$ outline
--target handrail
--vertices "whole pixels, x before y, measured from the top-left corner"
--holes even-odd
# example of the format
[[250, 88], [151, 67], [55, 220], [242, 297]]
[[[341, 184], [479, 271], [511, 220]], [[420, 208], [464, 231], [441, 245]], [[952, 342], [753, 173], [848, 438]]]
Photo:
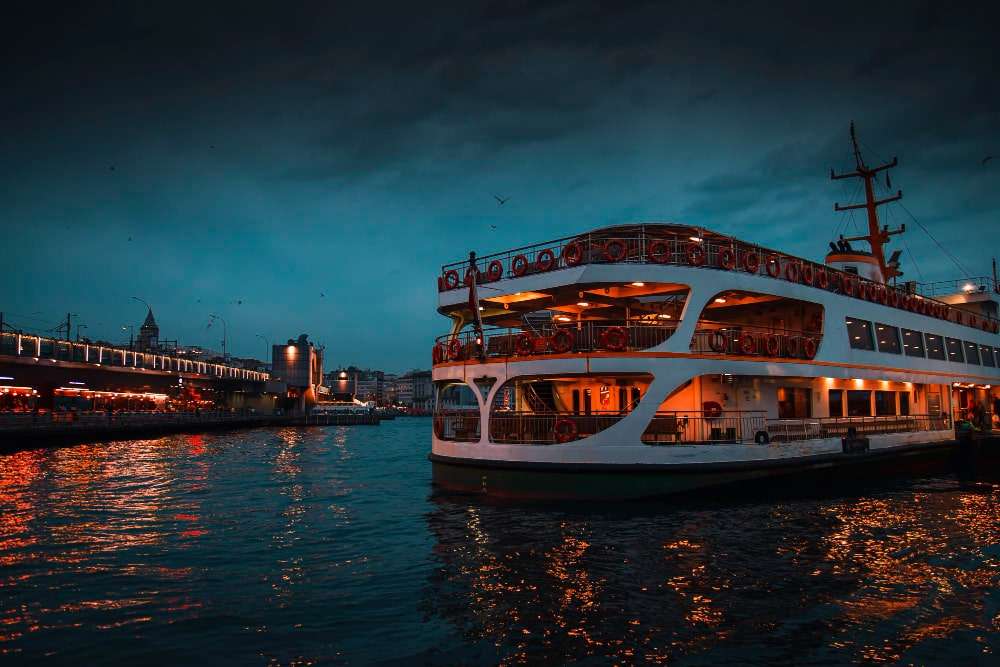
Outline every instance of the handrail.
[[545, 326], [536, 331], [513, 328], [486, 328], [481, 340], [474, 330], [439, 336], [436, 340], [433, 358], [435, 364], [447, 361], [462, 361], [477, 358], [482, 347], [487, 358], [497, 358], [522, 357], [566, 353], [582, 353], [600, 351], [634, 351], [652, 348], [666, 341], [676, 330], [676, 323], [662, 324], [645, 321], [592, 320], [578, 323]]
[[[474, 274], [468, 261], [444, 265], [438, 279], [440, 292], [465, 288], [474, 278], [479, 284], [593, 263], [634, 263], [688, 266], [745, 273], [785, 280], [977, 328], [1000, 334], [1000, 318], [980, 316], [937, 300], [930, 295], [916, 294], [819, 263], [768, 249], [761, 246], [717, 234], [695, 241], [660, 225], [638, 225], [638, 234], [617, 234], [612, 230], [603, 230], [530, 245], [477, 258]], [[499, 272], [490, 272], [490, 265], [499, 262]], [[513, 260], [523, 256], [524, 260], [515, 268]], [[576, 252], [567, 255], [566, 250], [572, 243]]]
[[779, 329], [750, 325], [720, 323], [714, 328], [700, 328], [695, 331], [690, 344], [690, 351], [697, 353], [728, 355], [740, 355], [763, 356], [771, 358], [796, 358], [809, 359], [815, 356], [823, 337], [822, 333], [788, 329]]
[[915, 415], [897, 415], [842, 417], [779, 419], [767, 419], [767, 430], [772, 441], [777, 442], [848, 436], [848, 429], [854, 428], [858, 435], [866, 435], [941, 430], [951, 429], [951, 418], [945, 414], [937, 415], [917, 414]]

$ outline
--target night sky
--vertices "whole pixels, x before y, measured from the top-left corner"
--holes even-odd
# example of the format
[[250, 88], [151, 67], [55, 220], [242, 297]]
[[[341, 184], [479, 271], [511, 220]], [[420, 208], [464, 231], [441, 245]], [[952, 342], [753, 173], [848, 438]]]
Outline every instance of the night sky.
[[[14, 325], [47, 330], [70, 310], [88, 327], [83, 334], [121, 340], [121, 324], [140, 324], [146, 311], [132, 295], [151, 301], [164, 337], [219, 348], [219, 327], [205, 328], [211, 312], [228, 319], [232, 353], [264, 357], [260, 333], [277, 342], [304, 332], [327, 346], [327, 367], [350, 363], [396, 371], [429, 366], [432, 337], [447, 332], [447, 321], [435, 312], [440, 264], [606, 225], [651, 219], [696, 224], [819, 260], [837, 233], [861, 231], [862, 217], [833, 213], [833, 201], [850, 201], [855, 182], [830, 182], [828, 170], [851, 168], [847, 128], [855, 120], [870, 162], [900, 156], [891, 184], [904, 190], [904, 206], [974, 275], [988, 274], [1000, 227], [1000, 103], [995, 9], [937, 3], [647, 3], [461, 3], [449, 8], [421, 3], [274, 3], [264, 8], [238, 3], [122, 3], [72, 11], [44, 5], [35, 15], [6, 14], [4, 22], [0, 202], [4, 234], [0, 306]], [[927, 281], [959, 277], [960, 271], [902, 209], [895, 205], [883, 221], [908, 224], [902, 264], [907, 278]], [[498, 207], [493, 194], [511, 198]]]

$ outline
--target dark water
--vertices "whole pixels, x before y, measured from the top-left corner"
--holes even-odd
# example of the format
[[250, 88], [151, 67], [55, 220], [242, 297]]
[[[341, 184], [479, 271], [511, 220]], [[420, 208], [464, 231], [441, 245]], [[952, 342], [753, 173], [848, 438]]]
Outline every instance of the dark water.
[[840, 497], [615, 505], [488, 505], [469, 498], [432, 496], [429, 481], [429, 420], [398, 420], [375, 427], [269, 430], [29, 451], [0, 458], [0, 664], [32, 663], [46, 655], [54, 663], [91, 664], [535, 663], [836, 664], [852, 662], [936, 664], [997, 664], [1000, 660], [1000, 487], [990, 483], [966, 484], [951, 478], [915, 480]]

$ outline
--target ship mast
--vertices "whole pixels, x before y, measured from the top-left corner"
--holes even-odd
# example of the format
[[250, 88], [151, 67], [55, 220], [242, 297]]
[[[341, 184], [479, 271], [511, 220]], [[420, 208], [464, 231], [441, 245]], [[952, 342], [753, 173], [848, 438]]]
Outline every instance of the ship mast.
[[868, 220], [868, 235], [844, 239], [848, 241], [866, 241], [870, 244], [872, 255], [878, 264], [885, 282], [902, 274], [898, 267], [896, 255], [888, 263], [885, 257], [883, 247], [891, 235], [899, 234], [905, 232], [905, 224], [894, 230], [889, 230], [888, 226], [880, 227], [877, 208], [881, 205], [902, 199], [902, 192], [898, 189], [897, 194], [881, 200], [875, 198], [873, 183], [875, 175], [880, 172], [897, 166], [898, 160], [895, 156], [891, 162], [872, 168], [868, 167], [864, 161], [857, 139], [853, 120], [850, 125], [850, 133], [856, 165], [856, 171], [837, 175], [831, 168], [831, 179], [859, 178], [863, 179], [865, 190], [865, 203], [843, 205], [834, 203], [835, 212], [866, 208]]

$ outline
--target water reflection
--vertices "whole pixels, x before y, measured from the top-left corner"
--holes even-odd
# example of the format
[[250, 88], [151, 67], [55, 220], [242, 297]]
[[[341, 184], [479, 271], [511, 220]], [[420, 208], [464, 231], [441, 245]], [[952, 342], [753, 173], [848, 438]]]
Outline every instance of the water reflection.
[[962, 491], [950, 480], [921, 488], [850, 499], [789, 499], [781, 503], [729, 503], [716, 506], [518, 507], [474, 503], [465, 498], [437, 496], [427, 521], [436, 542], [437, 567], [430, 579], [424, 602], [428, 615], [446, 618], [466, 639], [492, 645], [498, 663], [559, 662], [586, 656], [623, 662], [723, 662], [735, 657], [772, 663], [924, 661], [945, 655], [989, 656], [996, 649], [1000, 599], [996, 591], [1000, 569], [1000, 494], [991, 486]]

